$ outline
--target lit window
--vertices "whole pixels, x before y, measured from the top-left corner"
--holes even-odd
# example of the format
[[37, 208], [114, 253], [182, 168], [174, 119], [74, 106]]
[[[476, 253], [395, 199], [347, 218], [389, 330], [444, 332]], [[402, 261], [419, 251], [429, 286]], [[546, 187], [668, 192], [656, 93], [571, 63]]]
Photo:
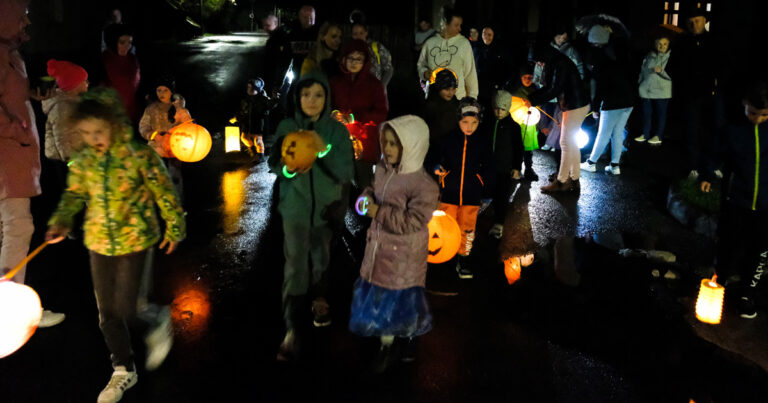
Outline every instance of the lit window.
[[677, 11], [679, 10], [679, 7], [680, 3], [679, 2], [675, 2], [674, 5], [674, 10]]

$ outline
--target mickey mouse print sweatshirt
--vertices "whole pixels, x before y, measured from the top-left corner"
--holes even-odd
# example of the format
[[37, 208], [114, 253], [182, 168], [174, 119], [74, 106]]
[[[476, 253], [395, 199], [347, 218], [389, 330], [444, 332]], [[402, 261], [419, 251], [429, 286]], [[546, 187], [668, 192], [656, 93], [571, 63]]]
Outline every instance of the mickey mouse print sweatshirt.
[[457, 99], [461, 99], [467, 96], [477, 98], [479, 91], [477, 75], [473, 54], [469, 40], [460, 34], [448, 39], [443, 38], [439, 33], [429, 38], [423, 45], [417, 65], [419, 76], [422, 80], [426, 71], [430, 72], [442, 67], [452, 69], [458, 77], [458, 87], [456, 95]]

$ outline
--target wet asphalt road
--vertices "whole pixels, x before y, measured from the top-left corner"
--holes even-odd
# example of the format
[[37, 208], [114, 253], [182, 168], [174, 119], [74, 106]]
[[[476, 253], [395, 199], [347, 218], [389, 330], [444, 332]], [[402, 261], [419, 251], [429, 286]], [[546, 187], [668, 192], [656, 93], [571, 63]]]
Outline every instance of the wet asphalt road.
[[[184, 165], [185, 206], [188, 211], [189, 237], [174, 256], [158, 256], [155, 272], [155, 300], [171, 304], [177, 340], [164, 366], [152, 373], [140, 371], [139, 382], [123, 399], [127, 402], [238, 402], [242, 401], [477, 402], [548, 401], [568, 402], [703, 401], [768, 401], [768, 378], [763, 370], [698, 338], [687, 322], [698, 277], [693, 273], [711, 257], [712, 242], [679, 226], [663, 211], [669, 179], [678, 168], [669, 163], [677, 153], [672, 140], [659, 151], [641, 147], [631, 149], [621, 177], [587, 173], [583, 176], [581, 194], [552, 197], [538, 192], [546, 175], [555, 170], [555, 153], [536, 152], [535, 168], [542, 179], [537, 183], [515, 186], [501, 243], [485, 236], [492, 223], [488, 215], [480, 217], [473, 263], [478, 271], [474, 280], [459, 282], [450, 264], [430, 267], [427, 289], [434, 316], [435, 329], [421, 339], [416, 363], [399, 365], [379, 377], [366, 369], [376, 347], [375, 341], [352, 336], [346, 329], [351, 289], [362, 253], [365, 223], [351, 213], [334, 247], [331, 268], [333, 326], [312, 331], [305, 359], [289, 364], [275, 362], [276, 350], [283, 333], [279, 300], [283, 261], [280, 219], [274, 211], [273, 180], [264, 163], [256, 164], [243, 155], [224, 155], [219, 137], [210, 156], [200, 163]], [[110, 375], [108, 353], [99, 332], [85, 249], [79, 242], [69, 240], [48, 249], [29, 265], [29, 284], [39, 292], [46, 307], [67, 314], [67, 320], [57, 327], [38, 330], [26, 346], [0, 363], [0, 401], [92, 402]], [[258, 54], [261, 41], [242, 37], [218, 37], [179, 46], [159, 46], [152, 50], [174, 62], [160, 65], [142, 61], [145, 75], [171, 68], [195, 118], [215, 134], [234, 112], [244, 80], [260, 69]], [[507, 284], [498, 256], [513, 248], [536, 252], [536, 261], [512, 287]], [[666, 249], [677, 253], [679, 264], [652, 264], [642, 259], [621, 259], [614, 251], [618, 246]], [[33, 201], [37, 232], [32, 245], [39, 243], [57, 198], [49, 192]], [[650, 268], [676, 269], [683, 277], [676, 281], [652, 280]], [[139, 358], [144, 350], [137, 339], [136, 351]]]

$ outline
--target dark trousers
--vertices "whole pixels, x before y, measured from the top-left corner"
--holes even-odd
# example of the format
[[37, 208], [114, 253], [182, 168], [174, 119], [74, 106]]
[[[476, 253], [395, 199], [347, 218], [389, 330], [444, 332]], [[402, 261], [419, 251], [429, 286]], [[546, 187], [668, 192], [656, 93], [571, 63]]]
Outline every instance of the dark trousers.
[[496, 174], [496, 181], [495, 193], [492, 202], [493, 209], [494, 211], [495, 223], [503, 224], [509, 202], [510, 192], [512, 181], [510, 173], [498, 172]]
[[657, 135], [659, 139], [662, 139], [666, 124], [669, 99], [652, 99], [642, 98], [643, 124], [643, 133], [647, 139]]
[[534, 170], [533, 169], [533, 152], [531, 151], [524, 151], [523, 155], [523, 159], [524, 165], [526, 172]]
[[151, 264], [153, 253], [152, 248], [139, 252], [117, 256], [106, 256], [90, 251], [90, 258], [92, 279], [99, 313], [99, 325], [108, 348], [110, 350], [113, 367], [124, 366], [131, 371], [134, 367], [130, 337], [129, 326], [134, 327], [137, 321], [136, 316], [137, 302], [142, 276], [147, 265]]
[[705, 160], [710, 155], [713, 136], [716, 130], [724, 125], [724, 107], [721, 97], [713, 94], [712, 96], [689, 98], [682, 101], [683, 107], [683, 117], [685, 137], [689, 167], [689, 170], [698, 170], [703, 171]]
[[717, 256], [717, 273], [722, 284], [730, 275], [739, 274], [741, 278], [741, 287], [744, 294], [751, 297], [756, 290], [763, 272], [768, 266], [768, 212], [762, 211], [757, 211], [736, 207], [726, 202], [723, 206], [719, 222]]

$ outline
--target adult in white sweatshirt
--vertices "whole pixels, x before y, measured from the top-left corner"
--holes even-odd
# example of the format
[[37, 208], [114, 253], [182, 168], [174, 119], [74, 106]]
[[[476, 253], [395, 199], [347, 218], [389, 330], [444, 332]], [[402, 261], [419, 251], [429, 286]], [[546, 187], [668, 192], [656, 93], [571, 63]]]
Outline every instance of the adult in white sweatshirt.
[[458, 88], [455, 96], [460, 99], [466, 96], [477, 98], [479, 89], [473, 54], [470, 43], [465, 37], [460, 34], [463, 18], [450, 8], [444, 8], [443, 27], [439, 35], [431, 36], [423, 45], [417, 65], [419, 77], [428, 81], [433, 71], [439, 68], [448, 68], [456, 73], [458, 80]]

